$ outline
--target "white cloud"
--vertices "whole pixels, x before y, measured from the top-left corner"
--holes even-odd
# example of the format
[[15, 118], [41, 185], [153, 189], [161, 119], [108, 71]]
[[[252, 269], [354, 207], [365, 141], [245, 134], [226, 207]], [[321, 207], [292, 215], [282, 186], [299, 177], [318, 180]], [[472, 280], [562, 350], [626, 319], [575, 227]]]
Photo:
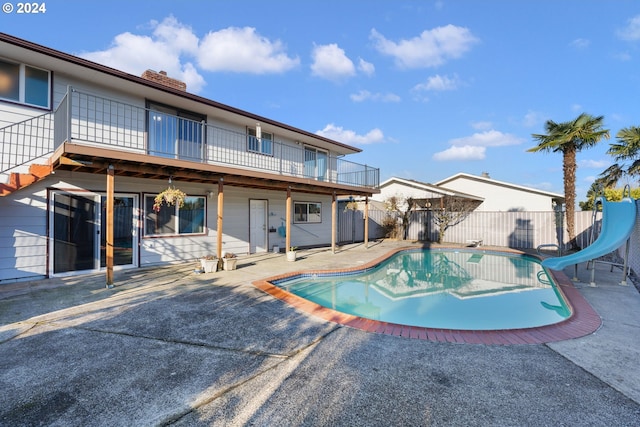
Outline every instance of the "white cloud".
[[364, 135], [359, 135], [351, 130], [346, 130], [331, 123], [326, 125], [324, 129], [317, 131], [316, 134], [321, 136], [347, 144], [352, 145], [360, 144], [359, 145], [384, 142], [384, 136], [382, 131], [377, 128], [373, 129]]
[[607, 160], [582, 160], [580, 161], [579, 162], [579, 167], [583, 168], [604, 169], [605, 169], [611, 165], [611, 161]]
[[493, 126], [492, 122], [486, 121], [480, 121], [476, 122], [472, 122], [471, 124], [472, 128], [479, 130], [485, 130], [489, 129]]
[[450, 59], [459, 58], [479, 41], [467, 28], [449, 25], [423, 31], [420, 36], [395, 42], [387, 39], [373, 28], [370, 33], [370, 39], [374, 41], [375, 46], [378, 51], [394, 58], [396, 65], [402, 68], [426, 68], [441, 65]]
[[412, 90], [417, 91], [441, 91], [454, 90], [458, 88], [459, 80], [457, 76], [451, 78], [447, 76], [435, 75], [429, 77], [425, 83], [421, 83], [414, 86]]
[[631, 60], [632, 58], [631, 54], [630, 54], [627, 52], [618, 52], [620, 53], [613, 54], [613, 58], [620, 61], [625, 62]]
[[155, 27], [153, 34], [157, 39], [172, 47], [177, 51], [183, 52], [187, 52], [194, 55], [197, 54], [199, 41], [197, 36], [193, 32], [192, 28], [181, 24], [174, 16], [169, 16], [161, 22], [151, 21], [151, 25]]
[[361, 58], [359, 58], [358, 65], [358, 70], [365, 74], [365, 75], [370, 76], [374, 74], [375, 72], [375, 65], [366, 61]]
[[312, 74], [321, 78], [336, 81], [354, 76], [356, 72], [353, 62], [346, 56], [345, 51], [336, 44], [314, 46], [312, 53], [313, 62], [311, 66]]
[[199, 65], [204, 69], [210, 71], [226, 71], [256, 74], [282, 73], [298, 66], [301, 61], [296, 57], [289, 57], [285, 52], [285, 47], [279, 40], [273, 41], [259, 35], [255, 28], [249, 27], [240, 28], [230, 27], [214, 32], [210, 32], [204, 36], [200, 44], [198, 58]]
[[506, 134], [495, 130], [487, 130], [487, 131], [476, 133], [470, 136], [460, 138], [456, 138], [449, 141], [450, 148], [434, 154], [433, 159], [438, 161], [461, 160], [480, 160], [486, 158], [486, 147], [494, 147], [516, 145], [522, 143], [523, 139], [510, 134]]
[[432, 159], [439, 161], [464, 160], [481, 160], [485, 158], [486, 147], [477, 146], [454, 146], [442, 151], [434, 154]]
[[449, 144], [456, 146], [478, 146], [491, 147], [515, 145], [522, 143], [523, 139], [510, 134], [506, 134], [495, 130], [489, 130], [481, 133], [475, 133], [471, 136], [453, 139], [449, 141]]
[[525, 115], [522, 122], [523, 126], [530, 128], [538, 126], [546, 120], [546, 116], [542, 113], [533, 111], [528, 111]]
[[618, 37], [624, 40], [631, 41], [636, 41], [640, 40], [640, 15], [636, 15], [635, 17], [629, 19], [625, 27], [617, 31]]
[[180, 23], [173, 16], [169, 16], [161, 22], [151, 21], [150, 25], [153, 30], [152, 36], [138, 35], [127, 32], [115, 36], [111, 46], [107, 50], [81, 53], [81, 57], [139, 76], [147, 69], [160, 70], [166, 71], [168, 75], [183, 81], [187, 84], [188, 92], [199, 92], [205, 84], [204, 79], [187, 59], [197, 53], [198, 41], [191, 28]]
[[102, 51], [86, 52], [79, 55], [85, 58], [139, 76], [146, 70], [166, 71], [169, 76], [184, 81], [189, 92], [198, 93], [206, 84], [198, 68], [209, 71], [227, 71], [257, 74], [285, 72], [299, 65], [299, 59], [287, 56], [281, 42], [269, 40], [258, 35], [253, 27], [238, 28], [232, 27], [209, 33], [200, 40], [190, 27], [181, 23], [174, 16], [169, 16], [160, 22], [152, 20], [149, 24], [151, 35], [141, 35], [127, 32], [116, 35], [110, 47]]
[[570, 42], [570, 46], [577, 49], [585, 49], [589, 47], [590, 45], [590, 40], [585, 39], [581, 38], [577, 38]]
[[401, 98], [397, 95], [392, 93], [385, 93], [387, 94], [379, 93], [372, 93], [366, 90], [362, 90], [358, 92], [350, 95], [350, 99], [355, 102], [373, 101], [386, 102], [400, 102]]

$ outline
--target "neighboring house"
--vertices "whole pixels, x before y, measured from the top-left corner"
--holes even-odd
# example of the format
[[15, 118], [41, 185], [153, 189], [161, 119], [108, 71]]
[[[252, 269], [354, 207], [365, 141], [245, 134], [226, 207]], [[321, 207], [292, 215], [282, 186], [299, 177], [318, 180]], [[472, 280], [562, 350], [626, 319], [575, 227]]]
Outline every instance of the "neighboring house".
[[426, 209], [440, 207], [444, 197], [451, 197], [467, 201], [471, 203], [481, 204], [484, 199], [465, 191], [463, 192], [416, 181], [395, 177], [393, 177], [381, 183], [379, 189], [381, 193], [373, 195], [372, 200], [383, 203], [387, 201], [392, 197], [397, 197], [400, 202], [404, 201], [409, 198], [412, 198], [419, 208]]
[[[0, 35], [0, 283], [123, 268], [133, 268], [195, 259], [206, 254], [220, 255], [225, 251], [242, 254], [268, 251], [274, 247], [334, 245], [336, 197], [344, 194], [368, 198], [377, 192], [380, 170], [344, 160], [360, 149], [278, 122], [188, 93], [185, 85], [162, 72], [147, 71], [141, 78], [5, 34]], [[188, 194], [183, 208], [163, 205], [157, 213], [153, 208], [155, 195], [172, 185]]]
[[485, 173], [481, 176], [477, 176], [463, 173], [459, 173], [435, 183], [435, 185], [454, 191], [460, 191], [480, 197], [484, 200], [475, 211], [553, 211], [557, 206], [561, 207], [565, 200], [563, 195], [517, 185], [492, 179]]

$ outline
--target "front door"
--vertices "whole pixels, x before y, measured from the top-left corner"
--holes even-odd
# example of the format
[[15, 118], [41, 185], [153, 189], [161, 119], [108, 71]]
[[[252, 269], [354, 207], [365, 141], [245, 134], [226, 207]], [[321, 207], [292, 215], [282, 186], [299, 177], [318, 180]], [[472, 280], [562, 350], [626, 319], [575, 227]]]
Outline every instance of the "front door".
[[268, 231], [267, 222], [267, 200], [257, 200], [251, 199], [250, 202], [250, 253], [268, 252], [268, 244], [267, 235]]
[[[98, 271], [106, 266], [106, 198], [97, 194], [54, 192], [51, 199], [50, 220], [52, 227], [50, 243], [50, 270], [53, 275], [66, 275], [84, 272]], [[137, 216], [137, 197], [132, 195], [114, 195], [114, 266], [121, 267], [133, 266], [137, 264], [137, 244], [135, 244]]]

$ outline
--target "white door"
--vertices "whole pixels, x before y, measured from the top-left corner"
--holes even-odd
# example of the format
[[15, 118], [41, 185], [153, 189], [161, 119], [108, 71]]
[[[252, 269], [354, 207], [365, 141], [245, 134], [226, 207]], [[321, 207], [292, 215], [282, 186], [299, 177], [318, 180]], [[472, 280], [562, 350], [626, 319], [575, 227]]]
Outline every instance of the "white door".
[[258, 200], [250, 199], [250, 215], [249, 219], [250, 223], [250, 253], [268, 252], [268, 244], [267, 235], [268, 231], [267, 222], [267, 200]]

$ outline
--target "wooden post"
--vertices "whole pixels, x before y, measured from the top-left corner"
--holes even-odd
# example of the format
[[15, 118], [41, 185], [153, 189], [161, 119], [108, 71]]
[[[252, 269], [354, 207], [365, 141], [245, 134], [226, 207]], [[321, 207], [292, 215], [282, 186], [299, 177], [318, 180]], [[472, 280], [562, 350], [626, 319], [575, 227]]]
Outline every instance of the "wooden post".
[[291, 247], [291, 211], [292, 207], [291, 192], [291, 188], [289, 187], [287, 188], [286, 205], [286, 223], [285, 227], [286, 233], [285, 253], [289, 251]]
[[332, 215], [331, 238], [331, 243], [332, 253], [335, 254], [336, 250], [336, 239], [337, 217], [336, 194], [335, 191], [332, 195]]
[[217, 242], [216, 255], [220, 261], [222, 257], [222, 249], [223, 227], [224, 196], [223, 187], [223, 178], [220, 178], [218, 185], [218, 195], [217, 218]]
[[[107, 169], [107, 178], [106, 211], [106, 234], [105, 238], [106, 242], [106, 287], [111, 289], [114, 285], [113, 282], [114, 252], [114, 169], [113, 165], [109, 165]], [[105, 217], [101, 220], [105, 221]]]
[[368, 211], [368, 207], [369, 209], [368, 202], [368, 196], [365, 196], [364, 217], [364, 238], [365, 248], [369, 249], [368, 248], [368, 238], [369, 230]]

